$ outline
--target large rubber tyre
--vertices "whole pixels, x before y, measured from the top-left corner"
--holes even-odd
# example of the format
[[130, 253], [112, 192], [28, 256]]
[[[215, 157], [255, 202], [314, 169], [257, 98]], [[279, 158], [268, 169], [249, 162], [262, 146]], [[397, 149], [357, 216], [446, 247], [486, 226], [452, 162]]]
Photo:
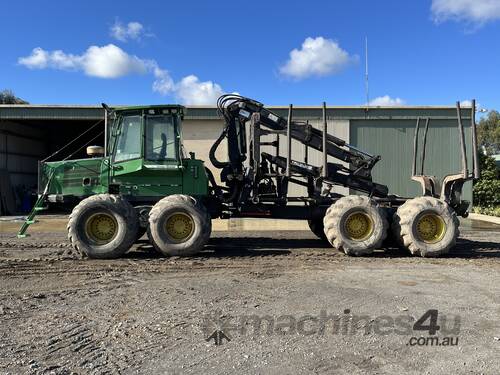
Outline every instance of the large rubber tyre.
[[398, 208], [393, 219], [392, 230], [399, 243], [402, 247], [407, 249], [414, 255], [419, 255], [423, 257], [433, 257], [448, 253], [452, 247], [454, 247], [459, 234], [459, 221], [456, 214], [450, 206], [445, 202], [433, 197], [417, 197], [406, 202]]
[[322, 220], [308, 220], [308, 224], [311, 231], [319, 238], [326, 241], [327, 239], [324, 230], [324, 225]]
[[[376, 249], [380, 247], [387, 235], [388, 227], [388, 222], [384, 211], [371, 199], [365, 196], [349, 195], [351, 196], [342, 197], [329, 207], [324, 218], [324, 224], [326, 239], [337, 249], [343, 251], [348, 255], [353, 256], [367, 255], [371, 253]], [[347, 222], [351, 222], [353, 217], [359, 217], [366, 225], [360, 226], [361, 234], [353, 234], [350, 226], [348, 230]]]
[[[165, 255], [170, 256], [186, 256], [195, 254], [202, 250], [204, 246], [209, 240], [211, 232], [211, 218], [205, 207], [193, 197], [186, 195], [172, 195], [162, 199], [154, 205], [150, 212], [149, 219], [148, 235], [155, 249]], [[185, 224], [179, 232], [175, 232], [175, 220], [173, 223], [174, 229], [174, 233], [169, 233], [169, 226], [170, 220], [174, 220], [176, 214], [183, 219], [191, 226]], [[186, 234], [184, 237], [184, 230]]]
[[132, 245], [135, 241], [138, 229], [138, 220], [134, 209], [129, 202], [125, 200], [119, 195], [103, 194], [99, 194], [87, 198], [81, 201], [73, 210], [69, 218], [67, 227], [68, 231], [68, 238], [73, 248], [91, 258], [108, 259], [117, 258], [124, 254]]

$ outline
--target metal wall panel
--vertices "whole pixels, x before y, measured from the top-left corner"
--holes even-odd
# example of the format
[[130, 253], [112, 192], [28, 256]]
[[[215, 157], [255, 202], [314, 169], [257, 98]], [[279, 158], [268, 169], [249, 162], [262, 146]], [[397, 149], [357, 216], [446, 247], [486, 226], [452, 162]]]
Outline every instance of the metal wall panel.
[[[370, 153], [381, 155], [383, 159], [374, 167], [373, 174], [374, 181], [388, 185], [391, 193], [407, 197], [421, 195], [420, 184], [411, 180], [413, 145], [413, 137], [417, 119], [393, 121], [381, 120], [352, 120], [350, 128], [352, 144]], [[457, 124], [456, 120], [439, 119], [430, 121], [427, 143], [426, 160], [424, 174], [434, 175], [440, 178], [447, 174], [458, 173], [461, 169], [460, 146]], [[470, 120], [464, 120], [469, 166], [470, 170], [472, 167], [470, 132]], [[469, 181], [464, 187], [464, 199], [472, 200], [472, 188]], [[420, 139], [422, 135], [425, 120], [421, 120]]]
[[19, 120], [97, 120], [104, 117], [104, 111], [102, 107], [96, 106], [57, 106], [17, 105], [0, 105], [0, 119]]
[[[186, 152], [195, 152], [196, 158], [205, 161], [205, 166], [211, 169], [217, 182], [220, 183], [220, 170], [214, 168], [211, 164], [209, 158], [209, 151], [214, 142], [222, 132], [223, 128], [223, 123], [219, 120], [185, 120], [183, 123], [183, 142]], [[216, 155], [219, 160], [223, 161], [227, 160], [227, 142], [223, 141], [217, 151]]]

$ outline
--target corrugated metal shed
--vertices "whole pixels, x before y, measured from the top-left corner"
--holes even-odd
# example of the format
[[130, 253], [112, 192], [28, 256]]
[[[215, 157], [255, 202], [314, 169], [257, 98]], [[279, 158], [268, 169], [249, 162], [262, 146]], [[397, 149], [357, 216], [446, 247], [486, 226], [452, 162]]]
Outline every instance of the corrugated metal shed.
[[[368, 152], [382, 155], [382, 160], [374, 169], [374, 177], [376, 181], [387, 184], [393, 193], [405, 196], [412, 196], [420, 194], [419, 185], [410, 180], [414, 128], [417, 118], [431, 117], [426, 168], [425, 173], [440, 176], [459, 171], [460, 167], [459, 148], [456, 115], [456, 108], [452, 106], [412, 106], [396, 107], [328, 106], [327, 111], [329, 131], [344, 139], [355, 146]], [[30, 122], [31, 126], [39, 124], [43, 126], [44, 121], [62, 121], [65, 127], [73, 121], [95, 121], [103, 118], [104, 112], [101, 106], [49, 105], [0, 105], [0, 121]], [[215, 107], [197, 106], [188, 106], [185, 121], [190, 133], [194, 135], [200, 126], [204, 126], [202, 151], [197, 152], [198, 157], [205, 159], [204, 151], [220, 131], [222, 125]], [[293, 113], [294, 120], [308, 120], [315, 126], [320, 126], [323, 109], [319, 106], [295, 106]], [[467, 128], [467, 145], [470, 152], [470, 107], [462, 108], [463, 123]], [[304, 150], [303, 146], [293, 141], [293, 159], [303, 161]], [[278, 114], [287, 117], [287, 107], [280, 106], [269, 107]], [[465, 188], [465, 199], [472, 199], [470, 182]], [[319, 162], [320, 158], [315, 152], [310, 152], [310, 162]], [[193, 145], [200, 141], [198, 136], [188, 141]], [[283, 141], [281, 149], [283, 154], [287, 151]]]
[[[415, 119], [419, 116], [428, 116], [443, 119], [456, 119], [456, 108], [447, 106], [421, 106], [387, 107], [339, 106], [328, 106], [326, 115], [332, 119], [346, 120], [355, 119], [385, 119], [390, 120]], [[101, 106], [57, 105], [0, 105], [0, 119], [11, 120], [90, 120], [103, 118], [105, 112]], [[216, 107], [187, 106], [186, 119], [217, 120], [218, 116]], [[322, 108], [318, 106], [296, 106], [293, 111], [295, 119], [320, 119], [322, 115]], [[269, 106], [268, 108], [280, 115], [287, 117], [287, 106]], [[470, 109], [462, 108], [463, 118], [470, 119]]]

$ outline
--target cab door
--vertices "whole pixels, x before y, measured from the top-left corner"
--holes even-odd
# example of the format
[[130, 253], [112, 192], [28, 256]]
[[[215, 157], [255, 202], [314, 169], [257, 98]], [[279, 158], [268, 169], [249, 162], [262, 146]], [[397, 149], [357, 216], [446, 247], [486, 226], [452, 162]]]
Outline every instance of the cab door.
[[182, 171], [179, 165], [178, 152], [175, 152], [177, 140], [176, 139], [175, 124], [171, 115], [153, 114], [146, 113], [142, 112], [123, 115], [119, 125], [114, 148], [113, 165], [111, 175], [111, 183], [119, 185], [120, 193], [127, 196], [133, 201], [154, 201], [161, 197], [182, 192]]
[[153, 196], [163, 196], [182, 193], [182, 182], [183, 168], [180, 159], [179, 140], [180, 136], [176, 117], [170, 114], [158, 113], [152, 113], [148, 112], [144, 117], [144, 158], [143, 163], [144, 191]]

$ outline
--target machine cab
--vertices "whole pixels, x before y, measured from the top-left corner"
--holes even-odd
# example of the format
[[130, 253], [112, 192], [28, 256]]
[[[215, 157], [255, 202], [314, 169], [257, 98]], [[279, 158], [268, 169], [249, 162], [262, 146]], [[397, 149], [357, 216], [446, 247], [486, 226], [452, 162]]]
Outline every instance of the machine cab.
[[40, 163], [39, 184], [39, 193], [42, 194], [47, 186], [47, 201], [65, 203], [75, 202], [94, 194], [104, 193], [119, 194], [125, 196], [127, 200], [141, 204], [151, 204], [168, 195], [175, 194], [188, 194], [196, 196], [206, 195], [208, 191], [208, 181], [202, 161], [186, 157], [182, 150], [182, 122], [184, 115], [184, 107], [177, 105], [166, 105], [110, 108], [104, 105], [107, 114], [106, 119], [104, 148], [96, 146], [90, 147], [89, 158], [75, 159]]
[[111, 127], [108, 145], [110, 150], [109, 154], [113, 164], [131, 160], [144, 159], [146, 165], [150, 162], [163, 164], [178, 165], [181, 158], [181, 123], [185, 109], [180, 106], [152, 106], [150, 107], [133, 107], [121, 108], [114, 112], [115, 118]]
[[183, 157], [181, 149], [181, 124], [185, 109], [181, 106], [164, 106], [133, 107], [119, 108], [113, 112], [114, 118], [109, 131], [109, 143], [108, 141], [110, 171], [109, 188], [110, 192], [122, 194], [139, 201], [155, 201], [155, 197], [182, 193], [183, 179]]

